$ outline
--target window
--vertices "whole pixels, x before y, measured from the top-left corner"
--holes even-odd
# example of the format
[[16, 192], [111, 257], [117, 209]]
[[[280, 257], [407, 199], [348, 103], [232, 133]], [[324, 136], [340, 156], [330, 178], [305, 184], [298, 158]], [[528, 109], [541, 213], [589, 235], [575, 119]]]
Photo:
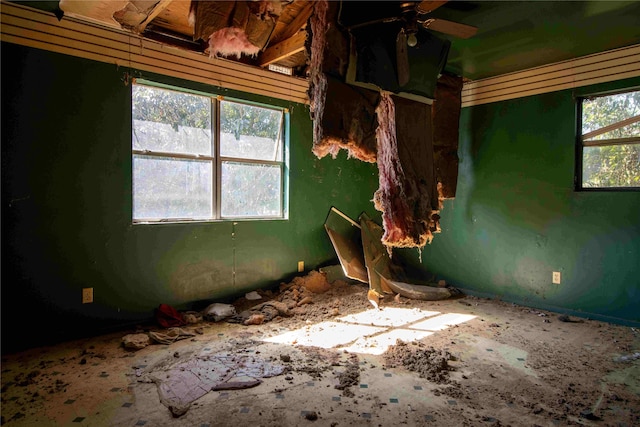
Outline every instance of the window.
[[579, 144], [580, 160], [579, 177], [580, 189], [606, 188], [623, 189], [640, 189], [640, 91], [635, 91], [581, 98], [579, 102], [580, 110], [580, 124], [581, 134]]
[[157, 87], [136, 82], [132, 86], [133, 222], [171, 222], [250, 218], [284, 218], [284, 151], [286, 111], [213, 96]]

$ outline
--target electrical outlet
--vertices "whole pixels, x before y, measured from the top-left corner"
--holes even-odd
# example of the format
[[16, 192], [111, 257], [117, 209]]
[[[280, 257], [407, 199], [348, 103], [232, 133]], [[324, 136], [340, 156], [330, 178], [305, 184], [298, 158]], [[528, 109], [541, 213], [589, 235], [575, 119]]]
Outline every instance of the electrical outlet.
[[552, 275], [552, 283], [555, 284], [560, 284], [561, 282], [561, 273], [559, 272], [554, 271]]
[[93, 288], [83, 288], [82, 291], [82, 303], [84, 304], [93, 302]]
[[303, 272], [304, 270], [304, 261], [298, 261], [298, 272]]

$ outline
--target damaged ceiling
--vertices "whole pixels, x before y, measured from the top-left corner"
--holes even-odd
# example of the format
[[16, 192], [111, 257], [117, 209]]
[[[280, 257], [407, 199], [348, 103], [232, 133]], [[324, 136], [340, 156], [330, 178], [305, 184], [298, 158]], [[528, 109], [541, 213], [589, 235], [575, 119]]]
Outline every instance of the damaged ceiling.
[[[640, 40], [640, 27], [636, 24], [640, 13], [640, 2], [632, 1], [450, 1], [411, 2], [392, 1], [345, 1], [362, 23], [382, 19], [397, 19], [407, 5], [432, 4], [436, 8], [422, 17], [478, 29], [471, 37], [452, 36], [447, 29], [430, 32], [451, 43], [445, 70], [470, 80], [475, 80], [530, 68], [634, 44]], [[298, 77], [308, 77], [308, 56], [304, 48], [307, 22], [312, 10], [312, 2], [304, 0], [260, 1], [239, 2], [221, 1], [161, 0], [61, 0], [52, 2], [26, 2], [27, 4], [46, 3], [45, 9], [58, 9], [58, 13], [134, 32], [148, 38], [189, 50], [216, 55], [244, 63], [264, 67], [273, 64], [285, 67]], [[238, 43], [237, 34], [231, 31], [219, 33], [218, 41], [236, 39], [222, 50], [210, 49], [207, 31], [220, 28], [231, 21], [252, 36], [252, 54], [235, 55], [233, 45]], [[195, 3], [205, 4], [199, 12], [200, 22], [193, 21]]]
[[313, 152], [319, 159], [346, 149], [348, 156], [378, 165], [380, 185], [373, 198], [375, 209], [382, 212], [384, 232], [381, 242], [388, 247], [424, 247], [441, 231], [439, 222], [444, 200], [455, 198], [458, 169], [458, 123], [461, 107], [461, 93], [464, 81], [481, 79], [635, 44], [640, 40], [640, 26], [635, 25], [640, 12], [640, 2], [594, 1], [571, 1], [503, 2], [442, 0], [365, 2], [361, 1], [245, 0], [230, 1], [190, 0], [59, 0], [55, 12], [60, 20], [68, 16], [100, 23], [172, 46], [257, 67], [275, 67], [274, 71], [307, 79], [309, 88], [307, 92], [313, 126]]
[[296, 0], [287, 1], [211, 1], [171, 0], [107, 0], [103, 1], [61, 0], [59, 6], [61, 12], [65, 15], [123, 29], [159, 42], [184, 49], [262, 67], [274, 64], [288, 68], [291, 74], [298, 76], [304, 75], [307, 59], [304, 47], [306, 36], [305, 27], [312, 10], [312, 2]]

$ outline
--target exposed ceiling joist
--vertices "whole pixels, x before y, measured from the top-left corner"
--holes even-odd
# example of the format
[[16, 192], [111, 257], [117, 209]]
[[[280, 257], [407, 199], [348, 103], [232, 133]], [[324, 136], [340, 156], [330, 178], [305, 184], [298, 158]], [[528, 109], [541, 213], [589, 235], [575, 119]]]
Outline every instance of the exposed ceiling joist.
[[149, 14], [145, 20], [137, 27], [137, 32], [142, 33], [145, 29], [149, 23], [150, 23], [164, 10], [171, 4], [173, 0], [160, 0]]
[[173, 0], [132, 0], [127, 3], [125, 7], [117, 11], [113, 14], [113, 18], [124, 28], [127, 28], [135, 32], [141, 33], [151, 21], [157, 17]]
[[297, 34], [289, 38], [266, 49], [263, 53], [259, 55], [258, 63], [262, 67], [268, 66], [268, 65], [282, 60], [304, 50], [307, 33], [305, 32], [298, 32]]
[[289, 23], [281, 33], [276, 37], [272, 38], [271, 43], [276, 44], [283, 40], [288, 39], [293, 36], [305, 27], [307, 22], [313, 11], [313, 2], [309, 1], [293, 20]]

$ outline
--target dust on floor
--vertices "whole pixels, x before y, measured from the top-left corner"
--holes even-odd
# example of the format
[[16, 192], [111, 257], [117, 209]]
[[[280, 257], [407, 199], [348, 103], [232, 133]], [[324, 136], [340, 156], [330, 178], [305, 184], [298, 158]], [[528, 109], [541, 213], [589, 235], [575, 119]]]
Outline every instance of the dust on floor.
[[[540, 426], [590, 425], [597, 426], [640, 426], [640, 358], [640, 332], [634, 328], [567, 316], [494, 300], [466, 296], [435, 302], [386, 297], [378, 311], [367, 301], [367, 286], [338, 280], [313, 292], [300, 283], [283, 284], [278, 293], [262, 293], [263, 301], [238, 301], [236, 318], [214, 322], [203, 321], [183, 327], [195, 335], [166, 345], [155, 343], [135, 351], [123, 348], [122, 335], [141, 331], [128, 331], [2, 356], [2, 424], [9, 426], [221, 426], [243, 424], [261, 426], [329, 425]], [[195, 399], [172, 412], [165, 397], [176, 389], [172, 369], [181, 369], [197, 360], [219, 361], [231, 357], [240, 364], [211, 367], [228, 370], [214, 378], [247, 387], [191, 390]], [[243, 323], [260, 309], [265, 316], [260, 325]], [[255, 375], [257, 365], [264, 374], [264, 363], [276, 368], [267, 375]]]

